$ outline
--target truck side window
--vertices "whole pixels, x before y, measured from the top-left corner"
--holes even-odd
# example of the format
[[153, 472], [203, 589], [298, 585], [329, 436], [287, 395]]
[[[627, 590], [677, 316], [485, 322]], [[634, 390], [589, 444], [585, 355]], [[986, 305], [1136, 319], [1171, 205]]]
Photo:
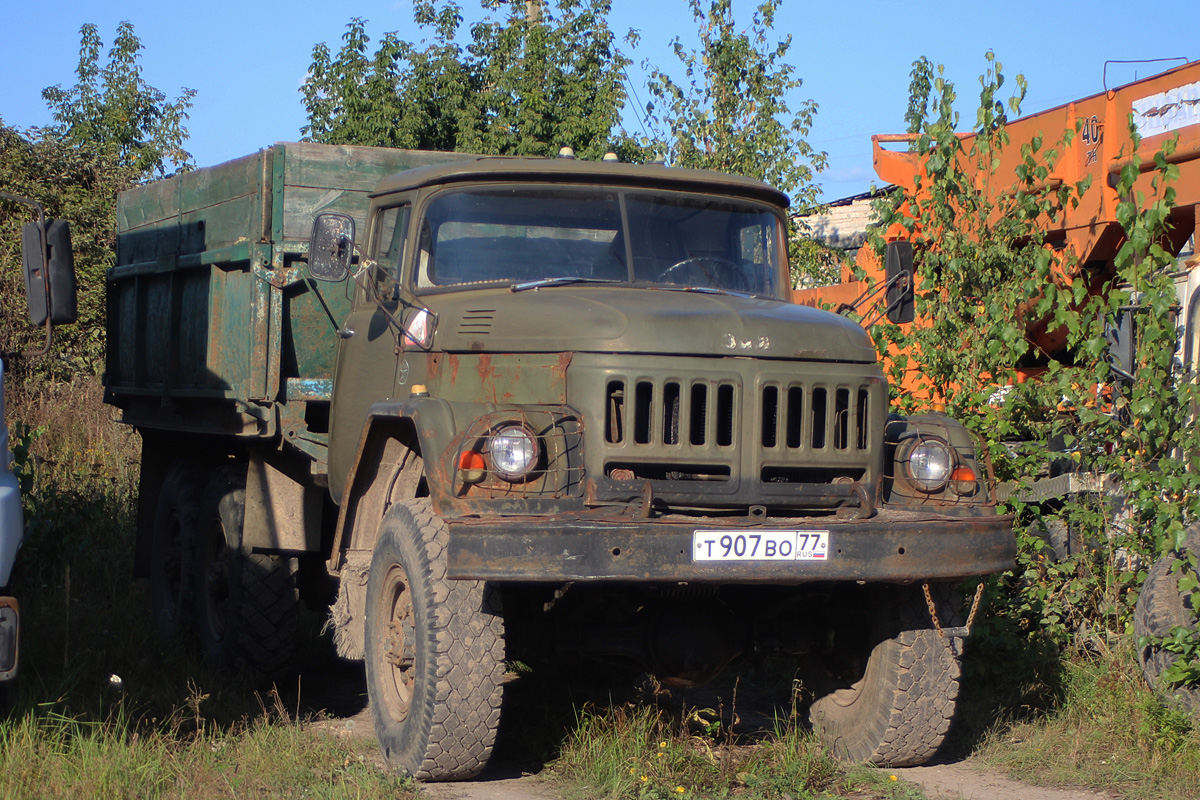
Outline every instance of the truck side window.
[[382, 301], [387, 302], [396, 300], [402, 266], [405, 253], [405, 245], [411, 206], [404, 205], [382, 209], [379, 213], [376, 226], [376, 236], [374, 244], [374, 274], [370, 276], [371, 288], [375, 297]]
[[774, 275], [773, 265], [777, 263], [776, 242], [775, 234], [778, 227], [759, 224], [753, 224], [742, 228], [739, 232], [740, 263], [752, 268], [747, 273], [756, 277], [758, 285], [753, 287], [756, 291], [771, 294]]

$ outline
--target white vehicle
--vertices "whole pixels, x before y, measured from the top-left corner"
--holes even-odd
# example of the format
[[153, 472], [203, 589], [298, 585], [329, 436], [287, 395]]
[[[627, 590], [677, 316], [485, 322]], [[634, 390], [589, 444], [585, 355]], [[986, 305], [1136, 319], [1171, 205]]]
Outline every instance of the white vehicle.
[[[12, 457], [9, 447], [7, 427], [0, 424], [0, 532], [0, 588], [0, 637], [0, 685], [9, 686], [16, 675], [18, 663], [19, 608], [16, 598], [11, 596], [8, 589], [17, 553], [22, 541], [24, 532], [22, 506], [18, 480], [12, 469]], [[0, 386], [0, 419], [4, 412], [4, 394]], [[3, 378], [4, 365], [0, 360], [0, 382]]]

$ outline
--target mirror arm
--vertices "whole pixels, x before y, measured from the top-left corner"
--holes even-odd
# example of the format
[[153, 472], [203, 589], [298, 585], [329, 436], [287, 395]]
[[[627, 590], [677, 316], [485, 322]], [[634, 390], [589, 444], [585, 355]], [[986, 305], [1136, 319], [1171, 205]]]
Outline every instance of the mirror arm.
[[303, 275], [303, 279], [306, 285], [312, 293], [316, 296], [330, 323], [335, 333], [339, 338], [346, 339], [353, 335], [353, 330], [343, 328], [339, 326], [326, 300], [311, 276], [306, 271]]
[[[903, 302], [903, 298], [898, 298], [881, 309], [877, 308], [873, 316], [861, 324], [866, 329], [870, 329], [892, 310], [899, 307]], [[870, 294], [874, 294], [879, 291], [886, 291], [896, 285], [901, 284], [911, 285], [911, 273], [907, 270], [898, 273], [875, 289], [871, 290]]]
[[[362, 288], [367, 298], [374, 303], [377, 309], [396, 330], [399, 338], [398, 346], [402, 353], [410, 340], [400, 317], [389, 310], [383, 298], [370, 282], [362, 277], [376, 262], [361, 256], [362, 266], [351, 275], [357, 286]], [[397, 282], [394, 288], [394, 301], [406, 309], [416, 309], [423, 310], [436, 320], [437, 314], [417, 297]]]
[[[872, 298], [881, 292], [885, 292], [900, 282], [907, 282], [911, 279], [908, 270], [898, 273], [891, 278], [866, 290], [850, 303], [842, 303], [836, 308], [834, 313], [841, 314], [854, 312]], [[887, 306], [880, 312], [871, 317], [869, 322], [865, 321], [861, 323], [864, 328], [870, 328], [885, 314], [901, 301], [897, 300]]]

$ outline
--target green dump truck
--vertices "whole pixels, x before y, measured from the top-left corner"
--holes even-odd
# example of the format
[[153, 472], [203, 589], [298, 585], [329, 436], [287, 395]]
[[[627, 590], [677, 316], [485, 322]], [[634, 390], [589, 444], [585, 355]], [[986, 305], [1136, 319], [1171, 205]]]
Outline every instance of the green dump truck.
[[646, 669], [673, 686], [702, 684], [740, 657], [767, 652], [796, 657], [817, 731], [839, 756], [911, 765], [929, 759], [946, 734], [958, 694], [965, 611], [952, 589], [962, 578], [1002, 571], [1014, 562], [1012, 519], [996, 513], [985, 455], [962, 425], [942, 416], [889, 416], [888, 387], [867, 334], [850, 320], [790, 303], [785, 195], [754, 180], [655, 165], [488, 157], [280, 143], [246, 158], [133, 189], [119, 200], [118, 260], [110, 275], [107, 397], [142, 434], [143, 458], [135, 569], [151, 583], [155, 617], [164, 634], [195, 631], [208, 658], [262, 678], [280, 670], [291, 651], [300, 600], [328, 609], [339, 654], [364, 659], [378, 738], [388, 762], [424, 780], [475, 776], [491, 755], [509, 663], [577, 660]]

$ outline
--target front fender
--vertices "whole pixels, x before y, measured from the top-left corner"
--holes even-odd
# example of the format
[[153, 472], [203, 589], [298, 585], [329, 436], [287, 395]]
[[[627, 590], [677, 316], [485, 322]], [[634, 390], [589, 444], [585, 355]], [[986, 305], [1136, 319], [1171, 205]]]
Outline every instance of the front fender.
[[[424, 397], [397, 402], [379, 402], [369, 409], [352, 463], [343, 486], [337, 490], [331, 486], [331, 495], [340, 508], [331, 556], [331, 567], [337, 570], [341, 551], [345, 549], [369, 549], [373, 544], [379, 521], [390, 497], [396, 493], [416, 495], [423, 470], [420, 454], [440, 451], [439, 443], [453, 436], [455, 429], [454, 415], [449, 403], [440, 399]], [[395, 479], [402, 471], [412, 486], [395, 487]]]

